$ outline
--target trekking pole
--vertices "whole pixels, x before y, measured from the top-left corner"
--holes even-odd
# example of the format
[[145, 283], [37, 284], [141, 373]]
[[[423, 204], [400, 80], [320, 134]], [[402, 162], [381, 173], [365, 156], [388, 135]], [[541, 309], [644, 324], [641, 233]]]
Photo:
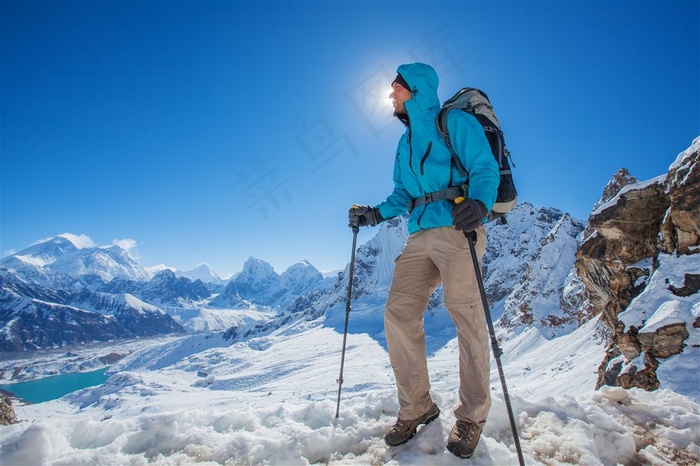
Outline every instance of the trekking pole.
[[479, 288], [490, 335], [492, 349], [496, 362], [509, 418], [517, 454], [520, 466], [524, 466], [524, 461], [510, 399], [507, 388], [505, 377], [500, 358], [502, 351], [499, 346], [496, 337], [484, 286], [480, 268], [475, 248], [476, 232], [473, 231], [465, 234], [469, 244], [473, 265]]
[[351, 296], [354, 268], [356, 245], [357, 237], [360, 226], [354, 225], [352, 226], [353, 234], [351, 259], [349, 267], [349, 278], [346, 301], [346, 310], [341, 358], [340, 373], [338, 380], [338, 391], [337, 406], [335, 416], [336, 420], [339, 416], [340, 401], [343, 379], [343, 371], [344, 367], [349, 316], [351, 309]]

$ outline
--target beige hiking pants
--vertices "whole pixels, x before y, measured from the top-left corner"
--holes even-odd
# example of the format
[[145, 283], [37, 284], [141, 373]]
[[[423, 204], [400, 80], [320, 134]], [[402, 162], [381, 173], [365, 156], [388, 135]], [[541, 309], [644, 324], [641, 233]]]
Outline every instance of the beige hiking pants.
[[[430, 386], [428, 374], [423, 317], [430, 296], [442, 280], [445, 305], [456, 327], [459, 347], [459, 406], [454, 410], [457, 420], [485, 423], [491, 402], [489, 387], [490, 371], [488, 336], [482, 304], [467, 240], [462, 232], [449, 227], [417, 231], [409, 236], [402, 252], [396, 260], [393, 276], [384, 314], [385, 329], [390, 361], [393, 368], [397, 384], [399, 404], [399, 419], [412, 420], [423, 415], [431, 407]], [[482, 226], [477, 229], [476, 250], [480, 265], [485, 250], [486, 229]]]

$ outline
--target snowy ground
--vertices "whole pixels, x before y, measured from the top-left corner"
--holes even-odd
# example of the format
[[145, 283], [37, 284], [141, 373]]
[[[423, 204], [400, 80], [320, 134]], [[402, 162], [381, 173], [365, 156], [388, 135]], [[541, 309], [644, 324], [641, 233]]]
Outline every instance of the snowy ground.
[[[230, 345], [219, 336], [191, 336], [135, 352], [120, 362], [105, 385], [77, 392], [56, 401], [17, 407], [20, 424], [0, 428], [0, 465], [41, 464], [70, 465], [289, 464], [456, 464], [499, 465], [518, 464], [496, 369], [492, 371], [493, 406], [482, 439], [472, 460], [460, 460], [443, 448], [454, 419], [452, 410], [457, 400], [456, 348], [453, 340], [429, 359], [434, 398], [442, 410], [441, 416], [405, 445], [389, 449], [381, 438], [394, 421], [398, 409], [392, 375], [385, 350], [366, 334], [349, 335], [340, 416], [335, 420], [337, 384], [342, 336], [330, 328], [312, 327], [300, 332], [281, 332], [244, 343]], [[568, 336], [546, 341], [533, 329], [504, 344], [504, 366], [527, 464], [699, 464], [700, 460], [700, 406], [668, 389], [655, 392], [610, 388], [594, 391], [595, 373], [605, 349], [595, 337], [593, 321]]]

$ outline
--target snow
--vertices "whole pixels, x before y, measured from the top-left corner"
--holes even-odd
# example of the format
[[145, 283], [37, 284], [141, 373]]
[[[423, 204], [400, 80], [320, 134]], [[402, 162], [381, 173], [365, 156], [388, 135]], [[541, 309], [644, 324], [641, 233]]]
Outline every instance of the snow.
[[669, 167], [669, 172], [676, 170], [685, 164], [686, 159], [696, 152], [700, 151], [700, 137], [696, 137], [693, 141], [690, 147], [684, 151], [679, 154], [676, 159]]
[[666, 326], [678, 323], [685, 323], [689, 320], [688, 317], [694, 317], [691, 312], [690, 316], [687, 315], [684, 308], [678, 300], [668, 301], [661, 304], [653, 315], [646, 322], [641, 333], [654, 333], [658, 330]]
[[[465, 464], [443, 448], [454, 419], [458, 383], [456, 343], [454, 339], [429, 358], [433, 397], [443, 411], [439, 419], [421, 428], [415, 438], [403, 446], [388, 448], [382, 439], [398, 412], [393, 376], [385, 349], [367, 334], [349, 334], [339, 417], [335, 418], [342, 334], [317, 324], [308, 328], [280, 329], [267, 336], [231, 345], [219, 335], [192, 335], [150, 345], [127, 356], [109, 370], [110, 377], [103, 386], [82, 390], [48, 403], [15, 406], [21, 423], [0, 428], [0, 464], [128, 464], [132, 465], [219, 464]], [[700, 406], [685, 397], [666, 389], [653, 392], [615, 388], [594, 389], [596, 366], [606, 349], [595, 337], [596, 320], [567, 335], [549, 341], [532, 328], [503, 343], [503, 363], [526, 464], [696, 464], [700, 459]], [[482, 465], [518, 464], [496, 368], [492, 362], [493, 405], [480, 442], [469, 464]]]
[[[530, 256], [526, 266], [525, 279], [515, 287], [504, 303], [504, 319], [508, 320], [510, 325], [517, 329], [522, 317], [521, 310], [525, 302], [536, 325], [542, 328], [550, 316], [559, 316], [561, 312], [561, 295], [566, 278], [573, 269], [578, 245], [576, 238], [581, 231], [568, 215], [564, 215], [556, 223], [551, 230], [544, 235], [535, 253]], [[561, 325], [555, 328], [542, 329], [548, 335], [554, 336], [570, 332], [577, 324], [573, 320], [569, 325]]]
[[13, 256], [25, 263], [39, 268], [43, 267], [52, 262], [40, 257], [36, 257], [29, 255], [21, 255], [17, 254]]
[[192, 270], [188, 271], [175, 271], [177, 277], [183, 276], [188, 278], [193, 281], [198, 280], [198, 279], [205, 283], [222, 283], [224, 282], [207, 264], [203, 263]]
[[[618, 319], [625, 324], [626, 329], [632, 326], [637, 327], [641, 333], [655, 332], [662, 327], [676, 323], [685, 323], [688, 330], [692, 328], [694, 320], [700, 315], [700, 295], [696, 293], [686, 297], [678, 296], [671, 291], [670, 287], [683, 288], [686, 274], [700, 274], [700, 261], [696, 255], [679, 255], [659, 254], [658, 260], [659, 266], [653, 273], [644, 291], [632, 301], [625, 311], [618, 315]], [[687, 344], [700, 344], [697, 332], [690, 332], [691, 336]]]
[[78, 249], [91, 248], [96, 247], [96, 245], [91, 238], [84, 234], [78, 235], [70, 233], [64, 233], [56, 236], [64, 238], [68, 240]]
[[147, 272], [129, 256], [128, 252], [117, 245], [103, 248], [84, 248], [58, 258], [46, 267], [59, 272], [74, 276], [92, 274], [100, 276], [105, 283], [115, 278], [120, 278], [144, 281], [148, 280], [149, 276]]
[[684, 350], [683, 354], [678, 354], [670, 357], [664, 360], [657, 370], [657, 376], [661, 383], [660, 387], [671, 390], [675, 392], [680, 392], [691, 393], [688, 397], [697, 403], [700, 403], [700, 372], [698, 372], [700, 357], [700, 348], [696, 346], [687, 346]]
[[143, 301], [128, 293], [123, 294], [119, 297], [125, 304], [136, 311], [141, 314], [150, 313], [159, 314], [163, 312], [157, 307], [149, 304]]
[[[115, 278], [120, 278], [146, 281], [149, 277], [148, 272], [135, 261], [126, 250], [117, 245], [103, 247], [95, 245], [93, 241], [85, 235], [78, 235], [65, 233], [47, 240], [36, 243], [14, 255], [1, 259], [0, 264], [10, 268], [21, 275], [27, 273], [31, 276], [51, 272], [76, 276], [91, 274], [97, 275], [107, 282]], [[51, 286], [51, 278], [47, 276], [45, 285]], [[128, 244], [118, 241], [114, 241], [119, 244]]]
[[243, 309], [217, 309], [203, 308], [181, 309], [172, 310], [165, 307], [163, 308], [174, 317], [176, 321], [189, 331], [193, 333], [212, 332], [221, 332], [235, 326], [239, 326], [255, 322], [264, 321], [274, 317], [274, 313], [264, 308], [262, 310], [245, 308]]

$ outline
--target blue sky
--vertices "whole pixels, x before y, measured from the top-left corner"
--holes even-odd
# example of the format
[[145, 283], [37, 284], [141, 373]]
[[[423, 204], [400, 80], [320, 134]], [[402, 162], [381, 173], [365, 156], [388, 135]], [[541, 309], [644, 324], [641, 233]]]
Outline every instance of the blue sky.
[[[662, 174], [700, 132], [700, 8], [698, 2], [561, 2], [347, 3], [120, 2], [40, 3], [2, 1], [2, 255], [21, 250], [35, 241], [67, 232], [88, 235], [97, 245], [132, 244], [131, 253], [145, 266], [164, 264], [187, 271], [205, 262], [224, 278], [239, 270], [250, 255], [270, 262], [278, 273], [304, 258], [321, 270], [341, 269], [349, 260], [352, 235], [347, 226], [347, 210], [352, 203], [378, 204], [390, 193], [394, 146], [404, 127], [390, 115], [389, 84], [399, 63], [419, 61], [433, 64], [441, 78], [439, 94], [443, 101], [462, 86], [479, 86], [491, 96], [515, 162], [515, 179], [522, 201], [563, 210], [585, 220], [613, 172], [624, 166], [641, 181]], [[363, 228], [360, 243], [376, 232]]]

